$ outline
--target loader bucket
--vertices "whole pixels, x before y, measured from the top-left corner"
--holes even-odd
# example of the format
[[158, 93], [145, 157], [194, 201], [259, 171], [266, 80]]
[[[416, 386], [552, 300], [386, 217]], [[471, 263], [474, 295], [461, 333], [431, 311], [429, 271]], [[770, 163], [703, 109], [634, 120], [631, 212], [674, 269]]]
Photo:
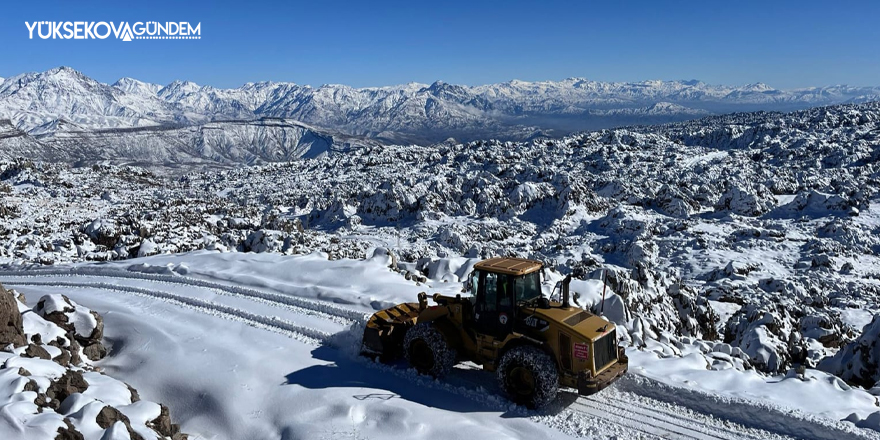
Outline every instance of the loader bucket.
[[403, 353], [403, 342], [404, 336], [409, 327], [413, 326], [417, 321], [420, 311], [418, 303], [404, 303], [379, 311], [372, 315], [365, 327], [362, 348], [362, 355], [378, 357], [383, 361], [389, 361], [399, 358]]

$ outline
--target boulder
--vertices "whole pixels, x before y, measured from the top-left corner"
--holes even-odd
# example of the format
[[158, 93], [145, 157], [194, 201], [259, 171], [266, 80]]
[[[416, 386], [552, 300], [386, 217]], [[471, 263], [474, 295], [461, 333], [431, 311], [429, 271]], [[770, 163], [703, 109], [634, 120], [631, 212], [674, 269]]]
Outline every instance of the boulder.
[[71, 356], [69, 351], [63, 348], [61, 348], [61, 354], [51, 359], [55, 362], [62, 366], [66, 367], [70, 367]]
[[794, 363], [799, 363], [806, 354], [802, 349], [799, 338], [800, 334], [794, 326], [794, 319], [786, 307], [777, 305], [758, 306], [754, 304], [747, 304], [734, 314], [728, 321], [725, 327], [724, 342], [740, 348], [749, 357], [749, 361], [757, 370], [773, 374], [783, 372]]
[[12, 293], [4, 288], [0, 284], [0, 349], [9, 345], [16, 347], [27, 345], [27, 340], [23, 329], [21, 313], [19, 311], [18, 304]]
[[58, 434], [55, 438], [55, 440], [84, 440], [83, 436], [73, 425], [68, 418], [64, 418], [65, 427], [61, 427], [57, 430]]
[[68, 370], [60, 378], [51, 383], [45, 395], [52, 399], [51, 404], [54, 407], [62, 402], [69, 396], [76, 393], [81, 393], [88, 389], [89, 384], [83, 377], [81, 372], [72, 370]]
[[67, 332], [67, 336], [71, 341], [71, 359], [76, 365], [79, 356], [74, 354], [73, 343], [76, 342], [83, 347], [85, 355], [93, 361], [102, 359], [106, 354], [106, 349], [101, 342], [104, 327], [103, 318], [97, 313], [77, 304], [64, 295], [44, 295], [38, 302], [34, 310], [38, 315], [62, 328]]
[[149, 427], [164, 437], [170, 437], [174, 440], [185, 440], [189, 437], [185, 434], [180, 433], [179, 425], [171, 423], [170, 412], [168, 408], [164, 405], [160, 404], [160, 416], [151, 421], [147, 422], [147, 426]]
[[37, 358], [47, 360], [51, 359], [50, 354], [42, 346], [34, 344], [29, 344], [24, 353], [24, 357]]
[[820, 361], [818, 368], [839, 376], [849, 383], [864, 387], [869, 389], [875, 386], [880, 380], [880, 316], [875, 316], [871, 322], [863, 328], [862, 334], [854, 341], [847, 345], [834, 356]]
[[80, 352], [80, 346], [75, 339], [68, 340], [60, 336], [54, 340], [49, 342], [48, 345], [61, 349], [63, 354], [58, 356], [63, 358], [66, 357], [64, 353], [70, 356], [69, 363], [73, 365], [80, 365], [82, 362], [79, 352]]
[[107, 352], [106, 348], [100, 342], [96, 342], [83, 348], [83, 354], [91, 360], [96, 361], [102, 359], [106, 356]]
[[106, 405], [108, 406], [103, 407], [96, 417], [96, 423], [103, 429], [108, 429], [118, 422], [122, 422], [127, 430], [131, 440], [144, 440], [143, 437], [132, 429], [129, 418], [112, 406]]

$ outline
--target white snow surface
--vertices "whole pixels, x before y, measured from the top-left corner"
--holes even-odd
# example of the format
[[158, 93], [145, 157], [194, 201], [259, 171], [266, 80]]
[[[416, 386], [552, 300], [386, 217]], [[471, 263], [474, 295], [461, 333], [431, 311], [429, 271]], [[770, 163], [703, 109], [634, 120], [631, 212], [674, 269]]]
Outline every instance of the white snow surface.
[[[0, 273], [0, 281], [31, 296], [62, 293], [104, 315], [109, 357], [98, 363], [109, 374], [135, 386], [146, 399], [167, 404], [184, 431], [198, 438], [471, 438], [475, 436], [499, 438], [634, 438], [673, 428], [663, 422], [608, 419], [601, 400], [582, 400], [569, 404], [565, 392], [554, 409], [535, 413], [510, 405], [494, 384], [493, 375], [459, 367], [449, 379], [430, 381], [401, 366], [387, 367], [357, 356], [362, 322], [367, 314], [390, 303], [414, 301], [417, 291], [456, 293], [462, 285], [448, 279], [470, 260], [458, 258], [435, 264], [436, 269], [423, 284], [390, 269], [391, 258], [381, 249], [370, 260], [332, 259], [321, 253], [294, 256], [203, 251], [96, 264], [88, 263], [32, 271]], [[712, 417], [721, 420], [692, 427], [718, 433], [734, 431], [734, 438], [779, 438], [808, 435], [814, 438], [880, 438], [878, 434], [838, 420], [849, 418], [866, 426], [878, 409], [875, 397], [823, 372], [808, 369], [802, 378], [783, 375], [766, 377], [734, 361], [738, 349], [687, 338], [660, 338], [641, 349], [630, 348], [631, 376], [595, 399], [641, 400], [667, 395], [665, 404], [676, 417], [688, 417], [702, 405], [715, 409]], [[572, 283], [585, 308], [601, 305], [602, 281], [590, 280]], [[616, 293], [606, 288], [605, 315], [613, 316], [620, 300]], [[764, 420], [749, 421], [752, 413], [770, 414]], [[731, 399], [720, 406], [705, 399]], [[550, 273], [551, 282], [562, 277]]]

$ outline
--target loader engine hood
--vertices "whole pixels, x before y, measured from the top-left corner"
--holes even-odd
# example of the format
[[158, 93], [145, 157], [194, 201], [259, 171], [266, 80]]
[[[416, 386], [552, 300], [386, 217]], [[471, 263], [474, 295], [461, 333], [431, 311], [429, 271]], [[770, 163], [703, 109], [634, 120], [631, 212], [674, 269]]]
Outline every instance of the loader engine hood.
[[540, 331], [549, 327], [551, 322], [561, 327], [571, 328], [575, 333], [587, 340], [595, 340], [616, 331], [616, 325], [598, 316], [594, 315], [579, 308], [571, 307], [566, 308], [555, 307], [548, 309], [529, 309], [523, 315], [523, 324]]

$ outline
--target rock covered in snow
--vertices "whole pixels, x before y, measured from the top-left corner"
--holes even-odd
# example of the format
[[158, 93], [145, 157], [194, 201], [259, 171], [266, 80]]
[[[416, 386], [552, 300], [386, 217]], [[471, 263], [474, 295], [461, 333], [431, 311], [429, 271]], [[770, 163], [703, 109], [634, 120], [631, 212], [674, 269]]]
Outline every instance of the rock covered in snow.
[[863, 328], [862, 334], [854, 341], [846, 346], [839, 352], [831, 358], [827, 358], [819, 364], [819, 368], [837, 375], [849, 382], [868, 388], [874, 388], [880, 381], [880, 316], [874, 316], [871, 322]]
[[74, 334], [79, 338], [88, 339], [99, 339], [102, 335], [102, 325], [100, 328], [96, 316], [97, 314], [75, 303], [66, 296], [58, 294], [44, 295], [38, 302], [34, 310], [38, 314], [45, 319]]
[[750, 216], [759, 216], [771, 210], [775, 205], [775, 199], [770, 191], [766, 188], [760, 185], [752, 187], [749, 186], [745, 187], [738, 185], [731, 185], [721, 196], [715, 206], [715, 211], [729, 211], [739, 215]]
[[735, 342], [740, 349], [749, 356], [752, 364], [758, 369], [773, 373], [785, 371], [792, 363], [792, 354], [798, 342], [795, 331], [791, 326], [792, 320], [786, 308], [769, 306], [765, 308], [760, 308], [753, 305], [747, 305], [739, 310], [729, 321], [726, 327], [725, 342]]
[[0, 285], [0, 347], [4, 347], [11, 345], [14, 347], [19, 347], [27, 344], [22, 323], [21, 315], [19, 311], [18, 302], [11, 292]]

